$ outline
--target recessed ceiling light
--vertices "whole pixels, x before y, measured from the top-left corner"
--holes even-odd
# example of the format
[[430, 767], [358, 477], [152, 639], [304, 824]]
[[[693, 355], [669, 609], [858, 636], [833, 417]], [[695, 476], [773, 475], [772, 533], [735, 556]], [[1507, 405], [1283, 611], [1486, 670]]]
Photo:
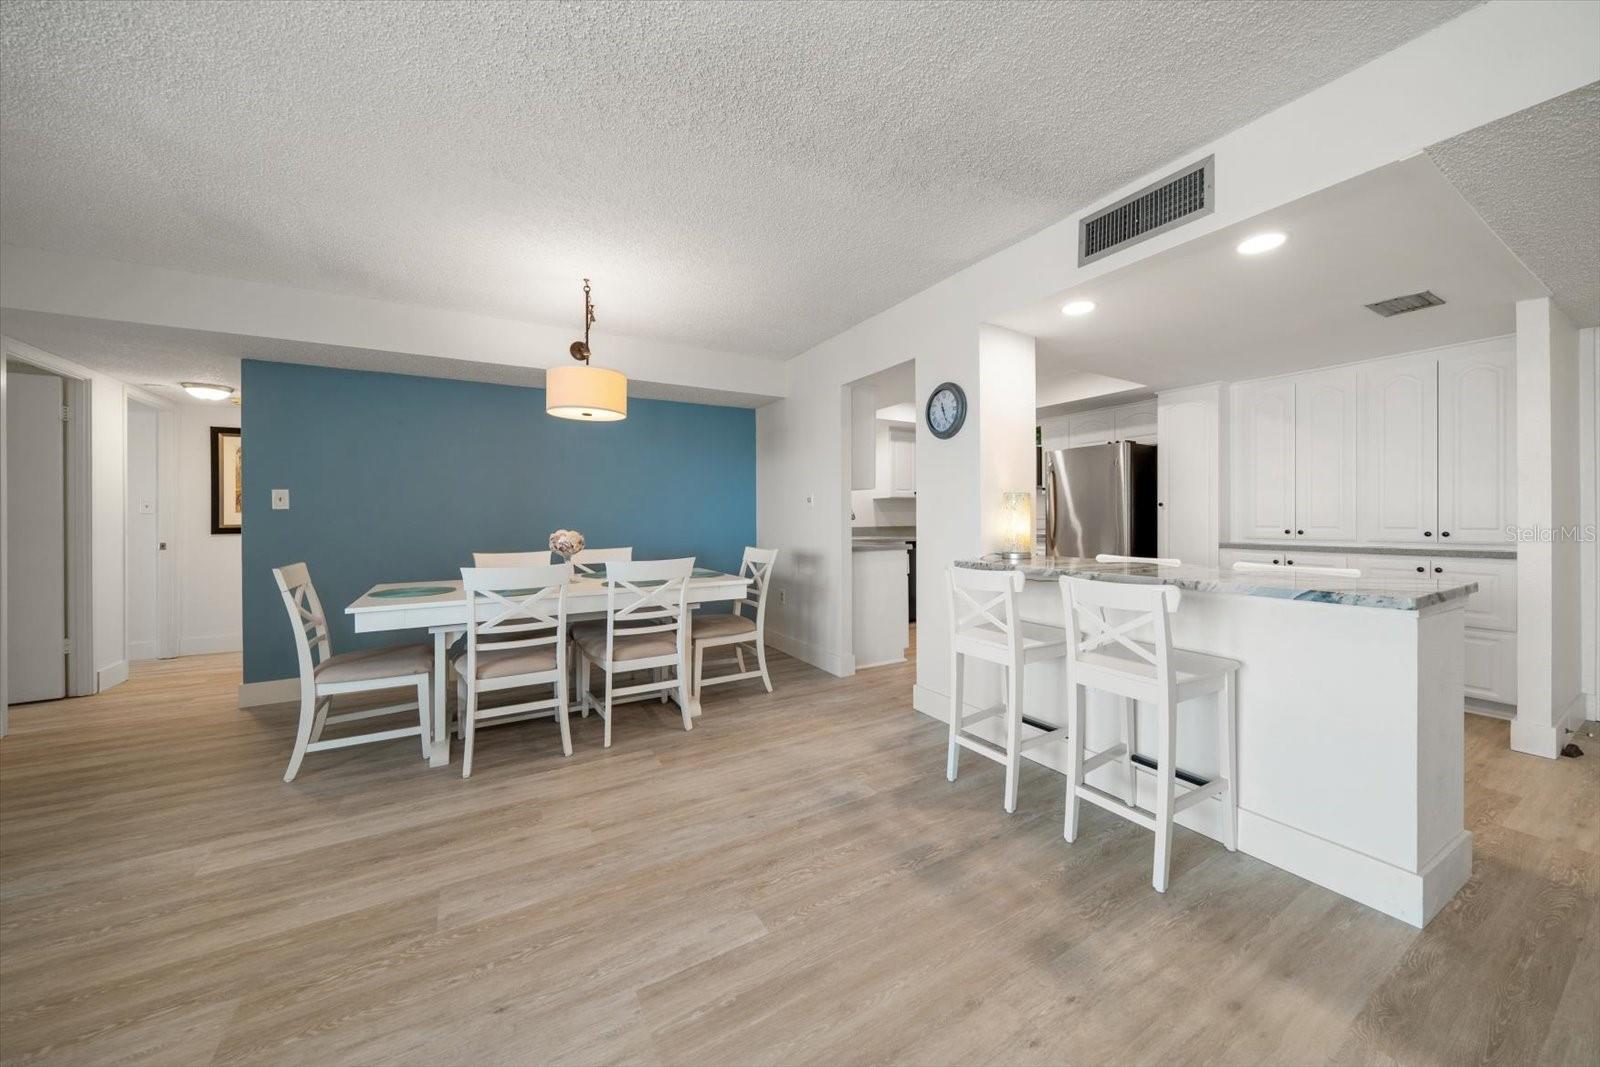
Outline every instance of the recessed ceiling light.
[[209, 401], [221, 401], [232, 395], [234, 391], [232, 387], [218, 384], [195, 382], [179, 382], [180, 386], [190, 395], [198, 399]]
[[1285, 243], [1286, 235], [1280, 232], [1268, 232], [1254, 235], [1240, 242], [1236, 248], [1239, 253], [1245, 255], [1258, 255], [1276, 249]]
[[1064, 305], [1061, 309], [1063, 314], [1070, 316], [1083, 316], [1093, 311], [1096, 306], [1094, 302], [1087, 300], [1073, 300]]

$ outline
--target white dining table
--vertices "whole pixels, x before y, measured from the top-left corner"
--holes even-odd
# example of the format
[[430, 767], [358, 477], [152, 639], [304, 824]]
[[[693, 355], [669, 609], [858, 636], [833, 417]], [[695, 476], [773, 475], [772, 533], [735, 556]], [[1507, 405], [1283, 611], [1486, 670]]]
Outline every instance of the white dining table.
[[[376, 584], [345, 608], [357, 633], [426, 630], [432, 635], [434, 665], [432, 681], [432, 730], [430, 768], [449, 764], [449, 741], [447, 729], [447, 652], [455, 637], [465, 632], [468, 620], [468, 604], [460, 578]], [[736, 575], [696, 568], [686, 587], [689, 605], [738, 600], [745, 596], [750, 580]], [[602, 577], [576, 577], [567, 591], [568, 617], [593, 614], [603, 617], [607, 607], [608, 586]], [[698, 694], [689, 696], [691, 717], [700, 714]], [[637, 599], [636, 595], [619, 596], [619, 607]]]

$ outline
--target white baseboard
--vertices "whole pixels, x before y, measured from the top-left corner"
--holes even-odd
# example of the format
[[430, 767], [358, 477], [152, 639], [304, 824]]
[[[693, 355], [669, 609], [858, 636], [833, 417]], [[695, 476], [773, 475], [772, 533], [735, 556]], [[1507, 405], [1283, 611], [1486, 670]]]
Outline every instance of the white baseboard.
[[238, 689], [237, 703], [239, 708], [247, 708], [298, 701], [300, 697], [300, 681], [297, 677], [241, 684]]
[[856, 669], [853, 656], [844, 656], [821, 649], [769, 627], [765, 633], [766, 640], [772, 647], [837, 677], [846, 677], [852, 675]]
[[127, 660], [122, 660], [96, 670], [96, 692], [102, 692], [121, 684], [126, 681], [129, 675], [129, 665]]
[[[1238, 850], [1419, 928], [1425, 924], [1466, 881], [1471, 869], [1471, 834], [1464, 831], [1419, 872], [1412, 872], [1242, 808], [1239, 812]], [[1179, 813], [1175, 822], [1221, 843], [1220, 807], [1209, 802]], [[948, 723], [948, 695], [918, 684], [913, 689], [913, 708], [938, 721]], [[1066, 743], [1057, 741], [1023, 752], [1024, 759], [1065, 772]], [[1091, 773], [1088, 781], [1120, 797], [1124, 785], [1122, 768], [1115, 762]], [[1154, 806], [1154, 779], [1140, 775], [1137, 781], [1139, 803], [1147, 808]], [[975, 726], [970, 732], [1002, 744], [999, 718]], [[1052, 800], [1058, 811], [1064, 803], [1064, 786]], [[943, 773], [942, 763], [929, 769], [930, 775]], [[965, 704], [968, 713], [984, 710], [978, 705]]]
[[1586, 711], [1585, 695], [1580, 692], [1554, 717], [1554, 722], [1550, 724], [1534, 722], [1521, 715], [1512, 721], [1511, 734], [1511, 748], [1516, 751], [1552, 759], [1558, 758], [1561, 748], [1567, 743], [1568, 735], [1574, 732], [1582, 725]]
[[1595, 693], [1588, 693], [1584, 695], [1586, 707], [1586, 718], [1590, 721], [1600, 721], [1600, 701]]
[[238, 632], [210, 635], [196, 635], [180, 636], [178, 643], [178, 655], [183, 656], [242, 651], [242, 637]]
[[129, 661], [139, 661], [159, 658], [159, 644], [155, 641], [129, 641], [127, 649], [127, 657]]

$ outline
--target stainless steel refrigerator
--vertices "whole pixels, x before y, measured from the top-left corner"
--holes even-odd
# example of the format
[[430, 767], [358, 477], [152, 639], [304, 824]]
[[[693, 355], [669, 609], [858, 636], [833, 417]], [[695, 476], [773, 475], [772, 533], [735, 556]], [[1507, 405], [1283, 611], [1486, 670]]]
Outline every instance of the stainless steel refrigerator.
[[1045, 452], [1044, 477], [1046, 496], [1046, 551], [1050, 556], [1091, 558], [1101, 553], [1154, 557], [1157, 553], [1156, 446], [1124, 442]]

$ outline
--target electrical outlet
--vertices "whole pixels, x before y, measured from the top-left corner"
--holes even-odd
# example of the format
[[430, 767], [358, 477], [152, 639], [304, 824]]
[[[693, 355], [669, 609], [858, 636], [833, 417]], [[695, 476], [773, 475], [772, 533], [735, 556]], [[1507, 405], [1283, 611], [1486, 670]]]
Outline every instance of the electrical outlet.
[[289, 490], [285, 489], [273, 489], [271, 492], [271, 508], [274, 510], [288, 510], [290, 506]]

